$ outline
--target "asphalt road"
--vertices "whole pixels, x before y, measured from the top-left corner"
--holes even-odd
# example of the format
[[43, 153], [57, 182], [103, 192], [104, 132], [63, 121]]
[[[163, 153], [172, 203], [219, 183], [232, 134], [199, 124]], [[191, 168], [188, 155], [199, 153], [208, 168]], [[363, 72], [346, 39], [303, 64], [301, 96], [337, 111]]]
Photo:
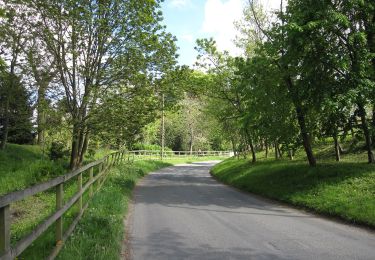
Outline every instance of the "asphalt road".
[[375, 259], [375, 233], [358, 228], [328, 220], [297, 210], [286, 207], [239, 191], [219, 183], [209, 175], [209, 170], [214, 162], [169, 167], [148, 175], [137, 187], [134, 193], [134, 205], [128, 221], [130, 258], [136, 260], [141, 259], [160, 260], [173, 259], [276, 259]]

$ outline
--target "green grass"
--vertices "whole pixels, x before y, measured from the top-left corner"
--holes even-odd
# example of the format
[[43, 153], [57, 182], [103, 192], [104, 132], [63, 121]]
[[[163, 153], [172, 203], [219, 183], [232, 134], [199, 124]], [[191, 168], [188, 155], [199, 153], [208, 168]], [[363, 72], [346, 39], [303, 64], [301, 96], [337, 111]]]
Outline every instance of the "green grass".
[[[107, 182], [94, 198], [74, 234], [65, 247], [60, 258], [65, 259], [76, 259], [77, 254], [91, 260], [93, 255], [98, 259], [118, 258], [119, 251], [118, 246], [123, 229], [122, 222], [127, 209], [127, 204], [131, 190], [135, 184], [137, 179], [149, 172], [173, 164], [202, 160], [217, 159], [213, 157], [209, 158], [204, 157], [194, 158], [187, 157], [163, 161], [137, 161], [129, 166], [123, 165], [113, 169]], [[5, 150], [0, 152], [0, 196], [7, 193], [25, 188], [68, 172], [68, 165], [67, 160], [61, 160], [56, 162], [50, 161], [38, 146], [8, 144]], [[11, 236], [13, 245], [23, 237], [29, 233], [44, 219], [55, 210], [55, 190], [53, 189], [27, 198], [11, 205], [12, 222], [11, 229]], [[52, 226], [28, 248], [22, 253], [18, 259], [42, 259], [48, 256], [54, 245], [54, 226]], [[64, 184], [64, 198], [66, 202], [77, 190], [76, 179]], [[77, 214], [77, 209], [74, 207], [64, 215], [64, 227], [67, 228]], [[102, 157], [110, 152], [107, 148], [96, 151], [95, 158]], [[94, 160], [87, 157], [86, 162]], [[87, 199], [86, 193], [83, 200]], [[106, 229], [100, 228], [106, 225]]]
[[66, 161], [62, 161], [54, 162], [49, 160], [42, 152], [39, 146], [25, 145], [7, 144], [6, 149], [0, 152], [0, 174], [1, 178], [0, 187], [0, 196], [15, 190], [21, 190], [34, 184], [42, 182], [62, 174], [66, 172], [66, 168], [67, 164]]
[[366, 158], [363, 152], [352, 155], [344, 155], [344, 161], [338, 163], [333, 160], [330, 148], [323, 144], [315, 150], [320, 158], [317, 168], [310, 168], [301, 154], [296, 161], [267, 159], [261, 159], [253, 165], [248, 159], [228, 159], [215, 166], [212, 170], [213, 176], [219, 180], [240, 189], [284, 202], [322, 214], [337, 217], [350, 222], [375, 227], [375, 166], [365, 163]]
[[119, 259], [121, 249], [124, 236], [124, 217], [128, 209], [128, 205], [132, 191], [137, 181], [149, 172], [171, 165], [169, 163], [157, 161], [139, 161], [129, 165], [124, 164], [112, 169], [110, 174], [104, 186], [94, 197], [88, 208], [73, 234], [68, 240], [57, 259]]

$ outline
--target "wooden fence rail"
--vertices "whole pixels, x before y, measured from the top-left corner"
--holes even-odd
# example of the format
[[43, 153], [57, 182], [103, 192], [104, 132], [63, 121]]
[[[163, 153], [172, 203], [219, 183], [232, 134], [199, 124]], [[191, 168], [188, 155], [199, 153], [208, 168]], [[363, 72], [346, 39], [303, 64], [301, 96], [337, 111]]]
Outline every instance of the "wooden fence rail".
[[[135, 160], [140, 160], [149, 159], [156, 160], [182, 157], [215, 156], [230, 157], [231, 153], [227, 151], [164, 151], [163, 155], [160, 151], [136, 150], [138, 151], [121, 151], [112, 153], [99, 160], [95, 161], [69, 173], [39, 184], [35, 185], [23, 190], [12, 192], [0, 197], [0, 260], [7, 260], [16, 258], [51, 226], [55, 223], [55, 239], [56, 245], [47, 259], [54, 259], [62, 248], [63, 244], [72, 232], [83, 214], [95, 192], [99, 190], [103, 184], [112, 166], [124, 161], [131, 162]], [[56, 200], [56, 208], [54, 212], [33, 229], [33, 231], [21, 239], [13, 246], [11, 246], [11, 216], [10, 205], [13, 203], [42, 192], [52, 189], [55, 188]], [[73, 178], [77, 178], [77, 184], [78, 188], [76, 193], [64, 203], [64, 184]], [[64, 231], [63, 224], [64, 214], [75, 205], [78, 207], [78, 214], [68, 228]], [[83, 195], [88, 190], [88, 200], [83, 206]], [[88, 173], [87, 183], [83, 183], [83, 178]], [[94, 176], [94, 168], [97, 168], [97, 172]], [[98, 183], [97, 184], [94, 190], [94, 183]]]
[[157, 150], [135, 150], [129, 152], [131, 156], [135, 159], [154, 159], [156, 160], [161, 159], [165, 159], [167, 160], [182, 157], [180, 158], [193, 157], [193, 158], [200, 157], [229, 157], [233, 155], [234, 154], [230, 151], [166, 151], [162, 152]]

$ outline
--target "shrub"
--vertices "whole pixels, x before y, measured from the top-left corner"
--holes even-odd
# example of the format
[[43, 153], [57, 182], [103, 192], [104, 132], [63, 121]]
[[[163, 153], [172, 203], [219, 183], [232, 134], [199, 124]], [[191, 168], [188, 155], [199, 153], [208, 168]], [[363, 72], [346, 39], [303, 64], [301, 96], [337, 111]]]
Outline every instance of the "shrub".
[[64, 144], [60, 142], [52, 142], [51, 146], [49, 150], [49, 156], [50, 160], [57, 161], [55, 160], [61, 159], [65, 156], [66, 152], [64, 149]]

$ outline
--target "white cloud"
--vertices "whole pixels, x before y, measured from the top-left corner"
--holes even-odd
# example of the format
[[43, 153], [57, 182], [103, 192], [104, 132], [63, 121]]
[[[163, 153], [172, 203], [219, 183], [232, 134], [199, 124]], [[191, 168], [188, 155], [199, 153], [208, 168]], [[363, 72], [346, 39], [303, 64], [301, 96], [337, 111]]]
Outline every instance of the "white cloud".
[[241, 18], [244, 4], [242, 0], [207, 0], [205, 6], [205, 12], [204, 21], [201, 29], [203, 33], [208, 34], [213, 36], [217, 43], [217, 47], [221, 50], [225, 50], [229, 51], [233, 55], [239, 55], [241, 51], [234, 45], [233, 40], [236, 34], [236, 30], [233, 23]]
[[[239, 55], [243, 52], [238, 48], [237, 48], [233, 42], [237, 33], [233, 22], [238, 21], [242, 18], [244, 6], [248, 3], [249, 0], [206, 0], [205, 7], [204, 21], [202, 25], [201, 32], [209, 37], [210, 35], [217, 41], [217, 47], [221, 50], [225, 50], [229, 51], [231, 55]], [[280, 9], [280, 0], [257, 0], [260, 1], [266, 10], [271, 13]], [[284, 9], [287, 4], [288, 0], [283, 0]]]
[[169, 3], [170, 6], [178, 8], [181, 8], [191, 5], [191, 0], [171, 0]]

